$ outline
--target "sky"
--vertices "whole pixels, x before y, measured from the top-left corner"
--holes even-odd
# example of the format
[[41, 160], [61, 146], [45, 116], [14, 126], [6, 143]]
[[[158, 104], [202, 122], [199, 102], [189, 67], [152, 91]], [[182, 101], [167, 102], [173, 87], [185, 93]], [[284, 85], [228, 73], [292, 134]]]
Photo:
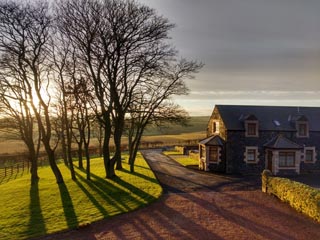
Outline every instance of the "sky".
[[320, 0], [137, 0], [155, 9], [159, 13], [177, 26], [170, 32], [171, 42], [179, 52], [180, 56], [192, 60], [197, 60], [206, 64], [194, 78], [186, 81], [190, 91], [189, 96], [175, 97], [175, 101], [187, 110], [190, 115], [210, 115], [215, 104], [275, 105], [292, 106], [320, 106]]

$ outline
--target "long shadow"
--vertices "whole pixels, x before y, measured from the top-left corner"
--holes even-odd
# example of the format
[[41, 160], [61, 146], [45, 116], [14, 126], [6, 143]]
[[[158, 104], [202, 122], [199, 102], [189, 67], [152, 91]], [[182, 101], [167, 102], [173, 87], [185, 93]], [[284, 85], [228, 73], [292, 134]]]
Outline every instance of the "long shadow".
[[124, 172], [138, 177], [139, 177], [151, 182], [155, 183], [159, 183], [158, 182], [155, 178], [152, 178], [137, 172], [130, 172], [130, 171], [126, 169], [122, 169], [118, 171]]
[[88, 198], [95, 206], [100, 212], [102, 215], [106, 217], [109, 216], [108, 212], [103, 207], [93, 196], [80, 182], [81, 181], [75, 181], [79, 188], [85, 193]]
[[118, 177], [116, 177], [112, 180], [115, 182], [125, 188], [136, 194], [142, 198], [146, 200], [147, 199], [149, 199], [153, 201], [157, 199], [156, 198], [148, 193], [140, 189], [133, 185], [128, 182], [124, 181], [120, 178]]
[[[111, 188], [103, 178], [100, 183], [99, 181], [101, 180], [95, 181], [90, 181], [86, 180], [83, 176], [76, 172], [77, 177], [85, 183], [102, 198], [109, 204], [117, 209], [117, 210], [122, 212], [126, 209], [131, 210], [128, 206], [115, 200], [116, 196], [111, 197], [113, 196], [112, 195], [117, 192], [116, 188]], [[107, 216], [109, 215], [97, 201], [87, 190], [85, 193], [87, 196], [91, 196], [89, 198], [95, 206], [99, 209], [101, 213]], [[92, 173], [90, 177], [93, 177]], [[120, 191], [118, 188], [118, 192]], [[124, 207], [120, 206], [124, 205]]]
[[30, 203], [29, 205], [30, 217], [27, 232], [29, 236], [36, 235], [42, 235], [46, 234], [47, 231], [42, 213], [40, 202], [39, 189], [38, 182], [31, 184], [30, 191]]
[[[210, 202], [194, 195], [189, 194], [185, 194], [180, 196], [190, 201], [199, 205], [199, 206], [216, 213], [226, 220], [248, 229], [256, 234], [266, 238], [276, 239], [283, 240], [292, 238], [293, 237], [283, 232], [281, 232], [271, 226], [267, 226], [261, 223], [255, 221], [249, 218], [243, 216], [238, 213], [232, 211], [232, 209], [228, 209], [224, 207], [217, 205], [213, 197], [211, 202]], [[228, 201], [232, 202], [237, 203], [237, 201], [241, 201], [245, 204], [250, 205], [254, 204], [259, 206], [259, 208], [265, 209], [264, 205], [248, 200], [243, 199], [241, 198], [239, 199], [235, 196], [229, 194], [221, 193], [229, 198]], [[283, 216], [290, 219], [290, 216], [272, 208], [268, 208], [264, 210], [267, 212], [274, 212], [274, 216]], [[239, 207], [243, 207], [242, 205]]]
[[0, 184], [3, 184], [8, 182], [12, 180], [14, 180], [18, 178], [23, 176], [24, 174], [24, 172], [19, 172], [19, 173], [15, 171], [14, 173], [9, 175], [5, 177], [1, 177], [0, 180]]
[[[157, 218], [157, 220], [162, 226], [166, 226], [169, 232], [173, 230], [175, 231], [177, 236], [181, 237], [183, 239], [210, 239], [223, 240], [223, 238], [211, 231], [205, 228], [201, 225], [194, 220], [196, 219], [189, 218], [185, 216], [180, 212], [170, 207], [163, 203], [162, 208], [155, 212], [153, 216]], [[190, 227], [192, 227], [192, 231], [190, 231]], [[171, 217], [174, 216], [174, 218]]]
[[[118, 177], [114, 177], [112, 180], [113, 182], [118, 184], [128, 190], [129, 190], [129, 193], [127, 193], [113, 184], [111, 183], [109, 183], [110, 186], [111, 184], [113, 188], [117, 189], [117, 192], [119, 192], [123, 194], [125, 193], [126, 197], [131, 201], [133, 201], [139, 204], [143, 204], [144, 206], [144, 202], [142, 202], [137, 199], [130, 194], [130, 192], [131, 192], [139, 196], [144, 200], [149, 199], [153, 200], [157, 199], [155, 197], [140, 189], [129, 183], [124, 181], [120, 178]], [[105, 179], [100, 177], [96, 175], [91, 173], [92, 178], [96, 180], [95, 183], [96, 185], [101, 187], [103, 189], [108, 182], [105, 181]]]
[[59, 188], [60, 194], [61, 199], [65, 217], [68, 227], [69, 228], [74, 228], [78, 226], [78, 219], [74, 209], [74, 206], [70, 195], [66, 185], [63, 183], [61, 184], [59, 184]]

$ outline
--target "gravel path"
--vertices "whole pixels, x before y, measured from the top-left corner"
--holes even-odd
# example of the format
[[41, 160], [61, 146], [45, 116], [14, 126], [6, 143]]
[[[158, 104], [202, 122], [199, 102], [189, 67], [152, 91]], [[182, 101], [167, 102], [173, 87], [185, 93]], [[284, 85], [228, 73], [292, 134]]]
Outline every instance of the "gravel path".
[[164, 189], [164, 195], [156, 202], [142, 209], [129, 213], [94, 223], [85, 228], [47, 236], [41, 239], [144, 239], [253, 239], [270, 239], [277, 240], [300, 239], [320, 239], [320, 224], [297, 212], [274, 197], [264, 194], [260, 190], [259, 179], [255, 177], [242, 178], [194, 171], [181, 166], [169, 158], [154, 150], [146, 150], [143, 154], [156, 174]]

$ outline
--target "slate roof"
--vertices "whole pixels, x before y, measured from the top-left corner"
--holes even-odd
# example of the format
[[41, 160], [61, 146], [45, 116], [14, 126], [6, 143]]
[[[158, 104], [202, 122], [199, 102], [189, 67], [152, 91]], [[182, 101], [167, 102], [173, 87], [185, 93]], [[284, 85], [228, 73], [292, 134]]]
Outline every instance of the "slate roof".
[[278, 149], [299, 149], [303, 148], [303, 147], [285, 137], [281, 135], [278, 135], [272, 139], [263, 146], [267, 148]]
[[[249, 117], [251, 119], [253, 115], [259, 122], [259, 130], [284, 131], [296, 131], [295, 125], [295, 121], [300, 120], [308, 121], [309, 127], [309, 131], [320, 131], [320, 107], [297, 107], [275, 106], [254, 106], [232, 105], [216, 105], [216, 109], [217, 108], [225, 125], [228, 130], [244, 130], [244, 123], [245, 119]], [[279, 126], [276, 122], [280, 123]]]
[[224, 141], [221, 137], [217, 135], [212, 135], [214, 136], [211, 136], [207, 138], [200, 141], [199, 144], [202, 144], [208, 146], [222, 146], [224, 145]]

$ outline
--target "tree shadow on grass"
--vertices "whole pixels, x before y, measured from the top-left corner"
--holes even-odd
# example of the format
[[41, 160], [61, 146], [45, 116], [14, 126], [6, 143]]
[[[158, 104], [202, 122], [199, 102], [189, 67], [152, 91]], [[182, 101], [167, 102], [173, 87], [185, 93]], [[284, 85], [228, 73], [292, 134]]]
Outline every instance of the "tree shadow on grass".
[[16, 172], [16, 170], [13, 174], [9, 174], [6, 176], [4, 176], [0, 177], [0, 184], [3, 184], [8, 182], [12, 180], [14, 180], [23, 176], [25, 173], [24, 171]]
[[47, 231], [42, 213], [40, 202], [39, 189], [38, 182], [31, 184], [30, 191], [30, 202], [29, 206], [30, 214], [30, 218], [27, 231], [27, 235], [30, 236], [35, 236], [42, 235], [46, 234]]
[[130, 172], [130, 171], [126, 169], [123, 169], [119, 170], [119, 171], [134, 175], [135, 176], [142, 178], [150, 182], [158, 184], [158, 180], [157, 182], [156, 178], [152, 178], [150, 177], [137, 172]]
[[[128, 183], [128, 184], [133, 187], [126, 187], [125, 184], [121, 184], [121, 182], [126, 183], [118, 177], [114, 177], [111, 181], [107, 181], [103, 178], [91, 173], [93, 180], [92, 182], [100, 189], [105, 191], [106, 187], [113, 189], [113, 192], [110, 192], [109, 196], [113, 196], [111, 197], [119, 204], [124, 207], [128, 210], [133, 210], [126, 203], [126, 202], [130, 202], [134, 203], [138, 205], [144, 205], [145, 203], [138, 199], [130, 193], [133, 193], [144, 199], [143, 195], [148, 194], [143, 191], [139, 189]], [[121, 187], [125, 187], [122, 189], [112, 183], [118, 183]], [[138, 191], [131, 191], [134, 189], [140, 190], [140, 192]]]
[[59, 188], [60, 194], [61, 199], [65, 217], [68, 227], [69, 228], [73, 228], [78, 226], [78, 219], [74, 209], [74, 206], [70, 195], [66, 185], [63, 183], [61, 184], [59, 184]]
[[123, 212], [127, 209], [131, 209], [126, 206], [123, 207], [117, 200], [116, 202], [116, 196], [114, 196], [115, 192], [119, 192], [119, 189], [113, 187], [107, 182], [103, 179], [98, 181], [92, 180], [91, 181], [86, 179], [78, 173], [76, 172], [77, 177], [79, 181], [75, 181], [80, 188], [87, 196], [89, 199], [105, 217], [109, 216], [110, 214], [99, 202], [92, 193], [90, 193], [87, 189], [81, 182], [85, 183], [87, 186], [95, 192], [111, 206], [112, 206], [118, 210], [118, 211]]

